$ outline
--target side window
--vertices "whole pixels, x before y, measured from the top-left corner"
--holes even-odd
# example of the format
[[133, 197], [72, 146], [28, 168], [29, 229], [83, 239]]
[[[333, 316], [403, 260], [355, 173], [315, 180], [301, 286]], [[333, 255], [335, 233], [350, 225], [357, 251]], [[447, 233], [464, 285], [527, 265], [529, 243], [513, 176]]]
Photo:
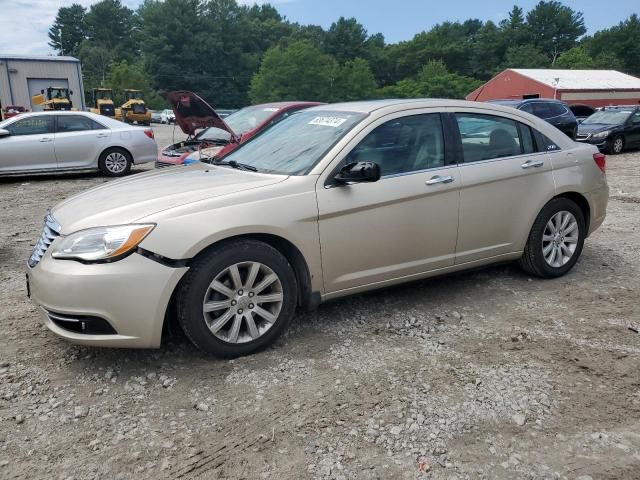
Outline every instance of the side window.
[[94, 130], [103, 130], [107, 129], [107, 127], [94, 120], [92, 120], [92, 126]]
[[520, 107], [520, 111], [521, 110], [527, 113], [533, 114], [533, 108], [531, 103], [526, 103]]
[[15, 122], [5, 127], [10, 132], [12, 136], [35, 135], [53, 133], [54, 116], [49, 115], [35, 116], [22, 119]]
[[640, 125], [640, 111], [638, 111], [631, 116], [631, 123], [635, 125]]
[[57, 118], [57, 132], [62, 133], [77, 132], [90, 130], [94, 130], [94, 121], [90, 118], [78, 115], [59, 115]]
[[534, 135], [536, 142], [538, 151], [559, 151], [560, 149], [558, 145], [546, 136], [542, 134], [536, 130], [534, 130]]
[[466, 163], [519, 155], [523, 153], [520, 141], [518, 122], [505, 118], [489, 115], [460, 113], [455, 115], [460, 132], [464, 159]]
[[440, 114], [424, 114], [395, 119], [380, 125], [367, 135], [347, 156], [347, 162], [368, 161], [377, 163], [380, 167], [382, 176], [423, 170], [433, 168], [444, 167], [445, 161], [443, 131]]
[[537, 102], [532, 104], [533, 113], [534, 115], [544, 119], [554, 116], [551, 112], [548, 104], [544, 102]]
[[519, 124], [520, 134], [522, 141], [522, 153], [526, 154], [533, 153], [536, 151], [531, 130], [531, 128], [523, 124]]
[[564, 115], [567, 113], [567, 109], [564, 105], [557, 103], [550, 103], [549, 106], [550, 112], [552, 117], [555, 117]]

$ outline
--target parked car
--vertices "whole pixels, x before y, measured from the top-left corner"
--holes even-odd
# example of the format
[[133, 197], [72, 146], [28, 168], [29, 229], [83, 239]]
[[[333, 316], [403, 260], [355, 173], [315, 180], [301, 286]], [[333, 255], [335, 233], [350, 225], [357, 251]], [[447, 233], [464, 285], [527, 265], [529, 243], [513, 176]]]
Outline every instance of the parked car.
[[162, 111], [161, 116], [161, 123], [164, 124], [170, 124], [175, 123], [175, 116], [174, 112], [170, 109], [166, 109]]
[[579, 126], [576, 140], [595, 145], [602, 151], [619, 155], [625, 148], [640, 147], [640, 106], [626, 106], [605, 107], [584, 120]]
[[569, 105], [569, 109], [573, 112], [579, 124], [580, 123], [593, 114], [597, 110], [595, 108], [588, 105], [578, 104]]
[[28, 110], [26, 108], [22, 106], [12, 105], [7, 105], [3, 110], [2, 114], [2, 118], [5, 119], [5, 120], [25, 112]]
[[491, 103], [512, 107], [534, 115], [546, 121], [559, 129], [570, 138], [575, 140], [577, 131], [578, 122], [574, 114], [565, 103], [558, 100], [537, 98], [535, 99], [513, 100], [496, 100], [488, 102]]
[[236, 109], [217, 109], [216, 112], [221, 118], [225, 118], [234, 113], [238, 110]]
[[46, 111], [48, 112], [25, 113], [7, 120], [0, 122], [0, 175], [33, 173], [40, 172], [98, 169], [108, 176], [119, 176], [127, 174], [132, 165], [154, 161], [157, 154], [157, 148], [152, 129], [128, 125], [107, 117], [87, 112], [63, 111]]
[[96, 346], [158, 348], [166, 322], [175, 318], [191, 341], [200, 348], [217, 355], [231, 357], [250, 353], [274, 342], [291, 322], [297, 308], [312, 308], [322, 301], [418, 279], [515, 259], [530, 274], [550, 279], [568, 273], [579, 258], [586, 238], [604, 222], [608, 196], [604, 155], [592, 146], [573, 142], [554, 127], [530, 114], [495, 105], [451, 100], [385, 100], [317, 106], [290, 116], [228, 154], [222, 161], [140, 174], [131, 179], [100, 186], [64, 201], [47, 213], [42, 235], [28, 262], [27, 277], [33, 302], [40, 307], [49, 330], [69, 341]]
[[174, 111], [177, 123], [188, 137], [188, 140], [164, 147], [159, 154], [156, 164], [157, 168], [186, 164], [214, 158], [221, 158], [262, 131], [285, 118], [294, 112], [321, 104], [317, 102], [278, 102], [247, 107], [235, 112], [224, 119], [205, 101], [193, 92], [181, 91], [170, 93], [167, 98], [174, 107]]
[[151, 122], [154, 123], [162, 123], [162, 112], [157, 110], [151, 110]]

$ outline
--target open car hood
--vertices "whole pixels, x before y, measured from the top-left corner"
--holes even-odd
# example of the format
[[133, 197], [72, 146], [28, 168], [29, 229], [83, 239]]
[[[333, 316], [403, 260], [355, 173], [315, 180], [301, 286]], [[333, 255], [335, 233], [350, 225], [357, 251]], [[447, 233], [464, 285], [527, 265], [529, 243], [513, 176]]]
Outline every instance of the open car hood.
[[175, 115], [176, 122], [185, 134], [191, 136], [195, 135], [196, 130], [211, 127], [219, 128], [230, 133], [232, 141], [237, 141], [238, 136], [222, 119], [207, 102], [193, 92], [187, 91], [172, 91], [167, 95], [167, 99], [170, 104]]

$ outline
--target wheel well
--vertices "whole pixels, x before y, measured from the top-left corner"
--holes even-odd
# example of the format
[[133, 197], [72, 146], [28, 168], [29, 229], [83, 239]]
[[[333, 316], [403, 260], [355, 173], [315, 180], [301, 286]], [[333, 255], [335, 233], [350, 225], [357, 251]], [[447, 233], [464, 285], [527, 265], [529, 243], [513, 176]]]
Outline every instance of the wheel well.
[[589, 231], [590, 217], [590, 207], [588, 202], [586, 198], [582, 194], [575, 192], [565, 192], [553, 198], [566, 198], [573, 201], [578, 205], [582, 212], [584, 217], [586, 226], [587, 232]]
[[[309, 270], [303, 255], [297, 247], [287, 240], [276, 235], [268, 234], [245, 234], [227, 238], [210, 245], [201, 251], [188, 262], [190, 264], [199, 257], [212, 249], [224, 244], [233, 242], [244, 239], [250, 239], [263, 242], [278, 250], [288, 261], [293, 267], [298, 287], [298, 306], [305, 308], [313, 308], [319, 301], [316, 302], [311, 287], [311, 279]], [[182, 285], [182, 280], [176, 285], [166, 309], [163, 330], [163, 338], [179, 335], [180, 327], [177, 322], [176, 301], [176, 295]]]
[[131, 160], [132, 164], [135, 164], [134, 158], [130, 151], [127, 149], [123, 147], [117, 146], [111, 146], [106, 148], [100, 153], [99, 158], [103, 158], [102, 157], [106, 152], [114, 150], [119, 150], [124, 152], [128, 155]]

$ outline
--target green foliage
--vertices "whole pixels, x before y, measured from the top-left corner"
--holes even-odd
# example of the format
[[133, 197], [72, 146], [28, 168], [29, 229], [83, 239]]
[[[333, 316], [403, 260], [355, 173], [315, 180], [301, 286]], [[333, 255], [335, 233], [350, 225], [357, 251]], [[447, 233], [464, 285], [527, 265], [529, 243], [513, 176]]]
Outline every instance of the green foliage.
[[279, 100], [308, 100], [327, 101], [334, 97], [333, 87], [338, 71], [338, 65], [334, 58], [329, 55], [323, 53], [309, 42], [292, 42], [288, 47], [274, 47], [266, 52], [259, 71], [253, 78], [251, 82], [250, 97], [252, 103], [262, 103]]
[[587, 53], [583, 47], [579, 46], [571, 49], [561, 54], [558, 58], [555, 64], [555, 68], [574, 69], [592, 69], [596, 66], [594, 59]]
[[529, 44], [527, 45], [514, 46], [507, 49], [505, 56], [505, 60], [503, 64], [503, 68], [550, 68], [550, 60], [547, 56], [534, 46]]
[[576, 45], [577, 39], [586, 33], [584, 23], [583, 14], [574, 10], [558, 1], [540, 1], [527, 15], [527, 22], [533, 45], [551, 58], [552, 66], [560, 54]]
[[378, 91], [379, 98], [452, 98], [463, 99], [467, 94], [480, 86], [482, 82], [472, 78], [453, 73], [448, 71], [444, 63], [440, 60], [431, 60], [423, 67], [415, 78], [405, 79], [400, 81], [394, 85], [387, 86]]
[[124, 103], [124, 98], [123, 93], [125, 89], [143, 90], [145, 102], [150, 108], [157, 109], [165, 108], [166, 103], [163, 98], [152, 89], [150, 80], [141, 62], [130, 64], [125, 60], [110, 65], [105, 86], [114, 90], [114, 99], [117, 105]]
[[598, 32], [591, 38], [585, 39], [584, 44], [587, 51], [596, 61], [600, 65], [616, 65], [627, 73], [634, 75], [640, 75], [640, 18], [637, 14], [633, 14], [626, 20], [611, 28]]
[[411, 97], [464, 97], [481, 81], [486, 81], [504, 68], [613, 68], [640, 75], [640, 19], [636, 14], [615, 26], [585, 38], [583, 14], [557, 1], [540, 1], [528, 13], [516, 5], [499, 24], [472, 19], [461, 22], [445, 22], [417, 34], [409, 41], [388, 45], [381, 34], [371, 34], [354, 18], [339, 18], [326, 30], [316, 25], [302, 25], [288, 21], [272, 5], [234, 0], [144, 0], [136, 12], [127, 7], [128, 0], [100, 0], [87, 10], [78, 4], [60, 8], [49, 33], [50, 46], [60, 54], [72, 54], [81, 59], [87, 95], [94, 86], [119, 85], [116, 89], [134, 87], [141, 82], [148, 98], [161, 105], [159, 94], [178, 89], [194, 90], [216, 107], [241, 107], [252, 101], [299, 99], [331, 101], [351, 100], [382, 96]]
[[85, 8], [75, 3], [68, 7], [61, 7], [58, 11], [54, 23], [50, 28], [48, 34], [49, 40], [49, 46], [57, 50], [60, 55], [69, 55], [74, 56], [78, 55], [78, 50], [86, 35], [86, 12]]

